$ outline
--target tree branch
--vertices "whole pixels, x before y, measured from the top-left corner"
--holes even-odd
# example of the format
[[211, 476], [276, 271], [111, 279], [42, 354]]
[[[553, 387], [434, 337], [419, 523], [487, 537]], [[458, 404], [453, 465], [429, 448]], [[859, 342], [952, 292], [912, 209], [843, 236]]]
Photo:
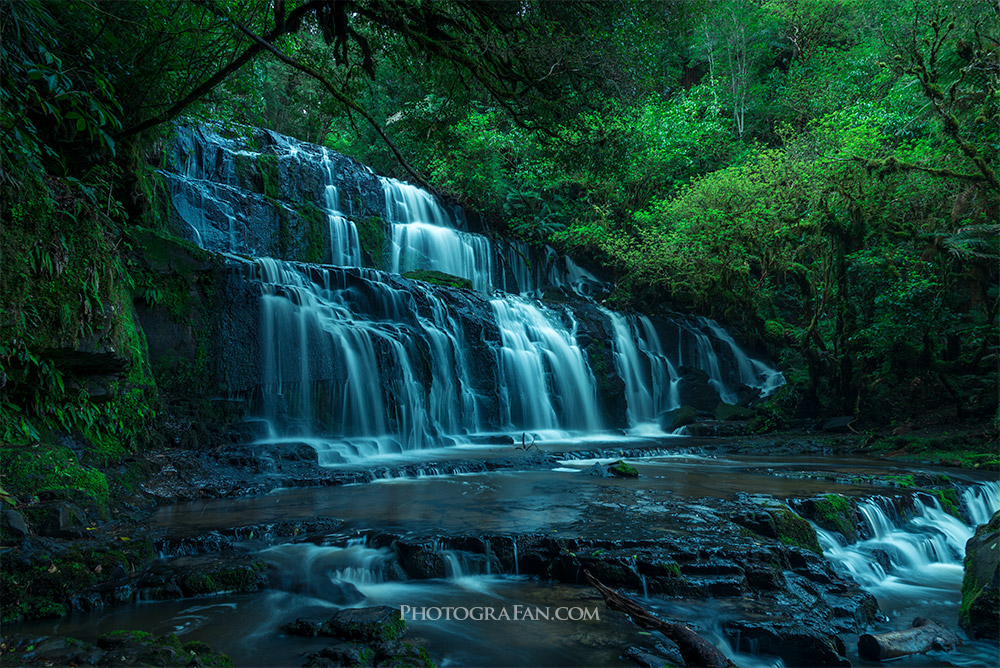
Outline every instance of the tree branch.
[[269, 41], [255, 33], [236, 19], [217, 6], [210, 0], [195, 0], [211, 11], [228, 20], [241, 32], [255, 42], [258, 47], [269, 52], [285, 64], [311, 77], [324, 86], [328, 92], [342, 104], [363, 117], [381, 137], [405, 171], [418, 183], [426, 189], [436, 192], [434, 188], [417, 172], [409, 164], [399, 149], [376, 120], [367, 111], [346, 95], [340, 91], [325, 77], [320, 73], [288, 56]]

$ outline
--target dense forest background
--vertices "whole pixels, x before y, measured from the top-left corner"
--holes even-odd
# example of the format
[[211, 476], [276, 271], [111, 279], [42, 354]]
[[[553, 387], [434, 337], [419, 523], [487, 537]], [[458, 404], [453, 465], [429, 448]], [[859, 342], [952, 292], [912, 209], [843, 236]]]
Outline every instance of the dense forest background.
[[[21, 0], [0, 5], [2, 29], [0, 307], [0, 437], [25, 474], [43, 470], [106, 495], [106, 482], [74, 454], [55, 447], [24, 459], [24, 446], [57, 443], [68, 433], [88, 444], [89, 463], [113, 461], [155, 439], [164, 411], [132, 311], [133, 300], [158, 298], [129, 252], [138, 228], [156, 228], [165, 193], [155, 171], [172, 123], [211, 121], [261, 126], [346, 153], [380, 171], [423, 184], [479, 213], [492, 232], [555, 246], [617, 282], [613, 306], [649, 312], [672, 309], [712, 315], [776, 358], [790, 382], [754, 421], [758, 431], [782, 428], [795, 418], [855, 414], [857, 429], [888, 430], [915, 422], [997, 421], [998, 209], [997, 153], [1000, 142], [1000, 44], [998, 4], [985, 0], [666, 0], [658, 1], [426, 0], [234, 0], [62, 1]], [[97, 390], [78, 380], [80, 369], [108, 350], [116, 351], [114, 381]]]

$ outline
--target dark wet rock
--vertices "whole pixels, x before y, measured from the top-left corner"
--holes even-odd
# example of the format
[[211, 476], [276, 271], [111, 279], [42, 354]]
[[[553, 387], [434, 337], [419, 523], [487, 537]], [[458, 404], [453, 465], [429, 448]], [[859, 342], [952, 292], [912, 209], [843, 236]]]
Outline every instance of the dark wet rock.
[[686, 406], [690, 406], [699, 411], [712, 412], [721, 399], [718, 390], [711, 384], [709, 375], [703, 370], [693, 367], [682, 366], [679, 370], [680, 378], [678, 382], [678, 391]]
[[855, 416], [841, 416], [828, 419], [822, 426], [822, 430], [825, 432], [836, 433], [847, 433], [851, 432], [850, 425], [856, 420]]
[[747, 423], [743, 421], [701, 420], [688, 426], [685, 433], [690, 436], [716, 438], [741, 436], [745, 434], [747, 430]]
[[683, 406], [674, 410], [661, 413], [658, 419], [659, 426], [664, 431], [668, 433], [685, 426], [693, 424], [697, 418], [697, 410], [692, 406]]
[[446, 571], [443, 557], [435, 548], [433, 544], [398, 540], [393, 545], [398, 561], [408, 577], [416, 579], [428, 579], [445, 577]]
[[974, 637], [996, 639], [1000, 634], [1000, 510], [987, 523], [978, 527], [974, 536], [966, 542], [965, 569], [959, 618], [961, 626]]
[[632, 661], [633, 663], [641, 668], [671, 668], [676, 665], [684, 665], [682, 658], [680, 663], [673, 661], [656, 651], [633, 646], [626, 649], [621, 658]]
[[353, 608], [338, 611], [325, 621], [322, 634], [354, 640], [376, 645], [383, 645], [397, 640], [405, 634], [406, 625], [398, 609], [388, 606], [379, 606], [364, 608]]
[[280, 631], [289, 635], [308, 637], [330, 637], [359, 642], [371, 647], [386, 647], [394, 644], [406, 633], [406, 624], [401, 615], [399, 609], [388, 606], [378, 606], [362, 608], [350, 608], [337, 611], [327, 619], [301, 618], [283, 626]]
[[23, 516], [17, 511], [8, 509], [0, 511], [0, 541], [4, 541], [19, 542], [28, 535], [29, 531]]
[[741, 620], [731, 620], [724, 625], [724, 634], [739, 651], [747, 652], [752, 651], [780, 656], [788, 668], [799, 666], [815, 667], [822, 666], [851, 666], [850, 662], [845, 658], [846, 646], [840, 637], [802, 622], [757, 622]]
[[266, 584], [268, 580], [266, 564], [254, 556], [236, 552], [225, 552], [214, 555], [180, 557], [155, 563], [142, 577], [138, 584], [145, 598], [158, 599], [208, 595], [226, 592], [243, 592], [256, 591]]
[[173, 634], [158, 636], [142, 631], [117, 631], [101, 635], [94, 644], [63, 636], [32, 636], [20, 634], [3, 637], [3, 665], [41, 666], [161, 666], [165, 667], [196, 666], [231, 666], [231, 661], [227, 655], [215, 652], [206, 644], [201, 642], [191, 642], [184, 644]]
[[593, 477], [604, 478], [611, 478], [615, 476], [609, 471], [607, 466], [599, 462], [598, 462], [583, 470], [581, 474]]
[[741, 406], [729, 404], [721, 402], [715, 406], [713, 413], [716, 419], [724, 422], [740, 420], [749, 420], [755, 416], [755, 411]]

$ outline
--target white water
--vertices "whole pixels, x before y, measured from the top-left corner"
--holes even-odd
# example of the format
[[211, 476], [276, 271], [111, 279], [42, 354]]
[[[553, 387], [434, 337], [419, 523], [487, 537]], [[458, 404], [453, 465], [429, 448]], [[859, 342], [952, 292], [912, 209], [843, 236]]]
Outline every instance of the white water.
[[[878, 498], [859, 503], [858, 507], [863, 519], [867, 539], [844, 545], [838, 535], [816, 529], [824, 553], [835, 565], [879, 599], [881, 609], [891, 615], [921, 601], [935, 600], [944, 605], [956, 619], [962, 581], [965, 545], [976, 529], [943, 510], [936, 498], [922, 495], [914, 498], [913, 510], [901, 516], [897, 515], [890, 499]], [[1000, 485], [991, 481], [970, 487], [962, 497], [975, 524], [986, 522], [994, 511], [1000, 510]]]

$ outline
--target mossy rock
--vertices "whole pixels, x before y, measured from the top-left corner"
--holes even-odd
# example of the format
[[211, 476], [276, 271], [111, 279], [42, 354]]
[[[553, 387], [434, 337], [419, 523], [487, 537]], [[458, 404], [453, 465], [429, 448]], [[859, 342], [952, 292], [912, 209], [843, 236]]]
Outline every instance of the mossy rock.
[[721, 401], [714, 409], [714, 415], [717, 420], [722, 421], [748, 420], [753, 418], [756, 414], [753, 410], [740, 406], [729, 404]]
[[434, 270], [418, 270], [401, 274], [405, 278], [421, 281], [443, 286], [470, 290], [474, 287], [469, 279], [451, 275], [446, 273]]
[[817, 534], [809, 522], [790, 510], [784, 508], [768, 509], [774, 521], [777, 539], [786, 544], [795, 546], [812, 551], [818, 554], [822, 554], [822, 550], [819, 544]]
[[398, 609], [387, 606], [379, 606], [366, 608], [340, 610], [325, 621], [319, 634], [353, 640], [375, 645], [383, 645], [398, 640], [406, 633], [406, 624]]
[[986, 524], [980, 526], [973, 537], [966, 544], [965, 568], [959, 617], [960, 624], [972, 637], [996, 639], [1000, 634], [1000, 510]]
[[623, 461], [619, 460], [609, 465], [608, 469], [615, 477], [624, 478], [636, 478], [640, 475], [635, 467]]
[[388, 232], [388, 223], [378, 216], [369, 216], [365, 218], [354, 220], [362, 252], [366, 263], [375, 268], [380, 269], [385, 267]]
[[823, 528], [841, 533], [847, 539], [852, 542], [857, 540], [858, 534], [854, 518], [854, 509], [849, 498], [836, 494], [827, 494], [815, 501], [815, 521]]

